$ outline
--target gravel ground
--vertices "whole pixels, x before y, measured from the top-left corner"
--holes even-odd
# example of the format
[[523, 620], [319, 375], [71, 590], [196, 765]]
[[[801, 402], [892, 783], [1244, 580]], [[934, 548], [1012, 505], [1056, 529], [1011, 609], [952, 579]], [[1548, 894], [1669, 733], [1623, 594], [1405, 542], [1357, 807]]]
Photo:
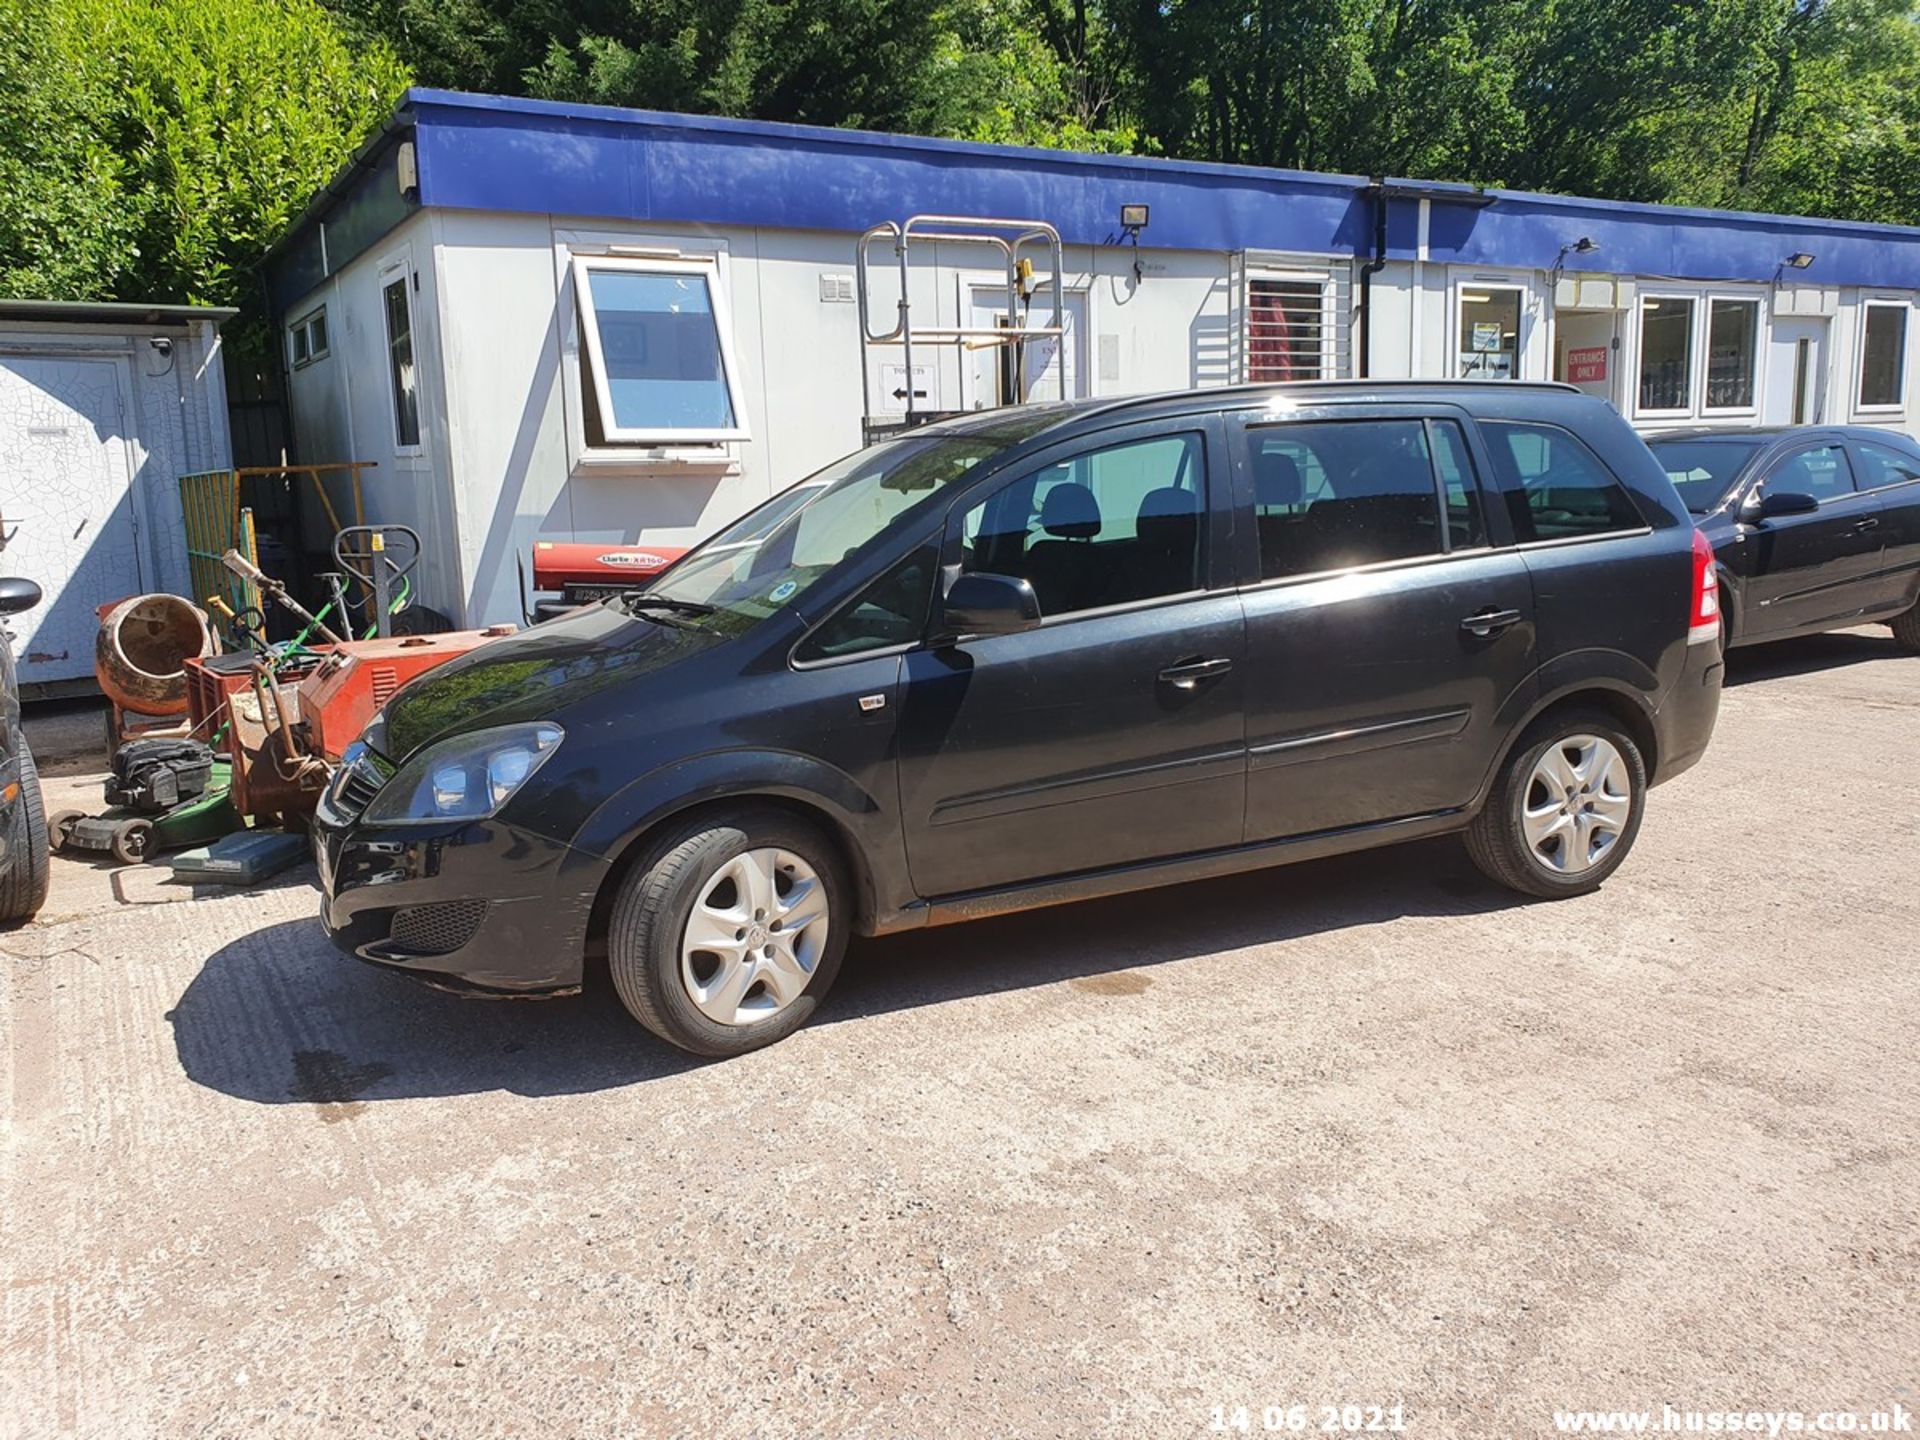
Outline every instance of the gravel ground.
[[536, 1005], [463, 1002], [335, 958], [318, 933], [308, 875], [258, 893], [165, 905], [161, 886], [120, 893], [66, 861], [53, 921], [5, 936], [4, 1434], [40, 1436], [1173, 1436], [1210, 1434], [1215, 1406], [1326, 1405], [1401, 1405], [1412, 1437], [1547, 1435], [1555, 1408], [1920, 1409], [1920, 1234], [1913, 1177], [1920, 1153], [1915, 791], [1920, 666], [1866, 630], [1737, 658], [1713, 752], [1655, 797], [1634, 858], [1596, 898], [1525, 906], [1480, 883], [1453, 844], [1423, 845], [858, 946], [822, 1021], [767, 1053], [698, 1065], [650, 1040], [604, 995]]

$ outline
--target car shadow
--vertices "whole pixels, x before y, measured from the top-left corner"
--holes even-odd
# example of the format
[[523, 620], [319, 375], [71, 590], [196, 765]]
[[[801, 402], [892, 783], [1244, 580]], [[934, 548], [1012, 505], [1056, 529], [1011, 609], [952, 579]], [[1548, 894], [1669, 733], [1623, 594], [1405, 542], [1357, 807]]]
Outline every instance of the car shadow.
[[[309, 919], [264, 927], [212, 954], [168, 1015], [182, 1069], [195, 1083], [258, 1104], [316, 1104], [324, 1120], [351, 1114], [367, 1102], [497, 1091], [540, 1098], [622, 1087], [678, 1074], [706, 1063], [653, 1038], [626, 1015], [601, 973], [580, 996], [538, 1002], [486, 1001], [457, 997], [337, 955]], [[1150, 983], [1140, 972], [1191, 957], [1335, 932], [1403, 917], [1485, 914], [1525, 902], [1479, 876], [1456, 841], [1445, 839], [861, 942], [851, 948], [838, 985], [813, 1023], [831, 1025], [987, 994], [1072, 982], [1097, 993], [1138, 993]]]
[[1726, 658], [1725, 686], [1730, 687], [1865, 664], [1896, 662], [1913, 663], [1915, 659], [1885, 631], [1871, 632], [1851, 629], [1733, 649]]

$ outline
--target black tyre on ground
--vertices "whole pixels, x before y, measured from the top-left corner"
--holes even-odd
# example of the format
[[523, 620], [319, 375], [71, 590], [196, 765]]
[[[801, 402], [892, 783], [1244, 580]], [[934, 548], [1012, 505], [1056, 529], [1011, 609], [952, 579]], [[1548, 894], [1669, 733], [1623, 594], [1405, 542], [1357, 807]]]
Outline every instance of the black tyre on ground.
[[1920, 603], [1894, 618], [1889, 622], [1894, 638], [1901, 648], [1910, 653], [1920, 653]]
[[775, 807], [748, 805], [705, 811], [671, 828], [650, 845], [624, 877], [610, 914], [609, 963], [617, 994], [633, 1016], [660, 1037], [697, 1055], [719, 1057], [742, 1054], [777, 1041], [806, 1023], [837, 976], [853, 919], [853, 895], [841, 852], [816, 826]]
[[33, 917], [45, 902], [49, 886], [49, 835], [37, 769], [26, 737], [16, 730], [13, 743], [19, 762], [20, 790], [9, 821], [8, 861], [0, 873], [0, 923], [19, 923]]
[[1581, 895], [1597, 889], [1627, 857], [1641, 825], [1647, 788], [1645, 761], [1634, 739], [1610, 716], [1599, 710], [1572, 709], [1545, 715], [1526, 732], [1503, 767], [1487, 803], [1464, 834], [1472, 861], [1491, 879], [1523, 894], [1550, 899]]

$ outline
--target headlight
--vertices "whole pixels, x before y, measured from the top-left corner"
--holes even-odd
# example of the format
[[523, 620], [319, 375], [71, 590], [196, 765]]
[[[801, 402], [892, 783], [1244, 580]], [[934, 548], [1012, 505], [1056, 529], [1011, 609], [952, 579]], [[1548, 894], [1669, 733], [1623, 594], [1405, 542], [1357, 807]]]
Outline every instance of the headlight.
[[458, 735], [435, 743], [401, 767], [367, 807], [363, 819], [370, 824], [484, 819], [494, 815], [557, 748], [564, 735], [562, 728], [549, 722], [505, 726]]

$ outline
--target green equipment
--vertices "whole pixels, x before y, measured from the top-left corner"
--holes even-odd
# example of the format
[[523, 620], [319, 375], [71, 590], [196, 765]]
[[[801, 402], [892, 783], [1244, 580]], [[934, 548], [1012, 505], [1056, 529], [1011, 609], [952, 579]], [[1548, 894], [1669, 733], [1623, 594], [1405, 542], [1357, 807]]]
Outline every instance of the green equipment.
[[153, 815], [127, 806], [116, 806], [94, 817], [77, 810], [59, 811], [48, 820], [51, 849], [64, 853], [85, 851], [109, 854], [121, 864], [137, 864], [156, 852], [204, 844], [244, 827], [245, 822], [230, 802], [231, 762], [224, 758], [215, 758], [202, 791]]

